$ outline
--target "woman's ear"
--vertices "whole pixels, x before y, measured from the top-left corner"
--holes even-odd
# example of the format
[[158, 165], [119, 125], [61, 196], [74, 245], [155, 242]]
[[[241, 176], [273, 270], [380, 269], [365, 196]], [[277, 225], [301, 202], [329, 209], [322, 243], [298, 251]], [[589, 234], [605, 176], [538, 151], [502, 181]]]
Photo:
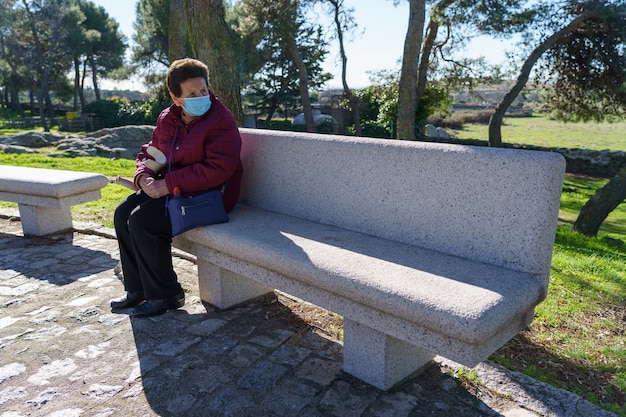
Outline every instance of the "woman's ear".
[[169, 93], [172, 100], [175, 105], [182, 107], [184, 103], [184, 101], [177, 97], [172, 93], [171, 92]]

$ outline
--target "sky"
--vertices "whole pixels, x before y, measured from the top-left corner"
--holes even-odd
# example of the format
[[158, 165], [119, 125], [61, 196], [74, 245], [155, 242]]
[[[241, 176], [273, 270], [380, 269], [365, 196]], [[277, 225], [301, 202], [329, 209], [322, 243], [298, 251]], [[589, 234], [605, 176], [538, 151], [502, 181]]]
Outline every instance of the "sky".
[[[344, 40], [347, 58], [347, 83], [352, 88], [362, 88], [371, 84], [368, 73], [372, 71], [387, 70], [399, 68], [408, 24], [409, 8], [408, 2], [402, 2], [396, 7], [391, 0], [345, 0], [346, 6], [354, 9], [354, 17], [358, 25], [354, 33]], [[119, 23], [120, 29], [126, 37], [129, 45], [132, 41], [133, 25], [135, 18], [136, 0], [92, 0], [95, 4], [104, 7], [108, 14]], [[485, 37], [480, 37], [471, 42], [465, 52], [466, 56], [475, 57], [484, 56], [491, 64], [504, 64], [506, 43]], [[329, 88], [341, 88], [341, 66], [338, 47], [334, 41], [323, 65], [324, 70], [333, 74], [333, 79], [325, 85]], [[140, 89], [141, 84], [137, 79], [122, 84], [118, 82], [102, 83], [105, 89], [115, 86], [119, 88]]]

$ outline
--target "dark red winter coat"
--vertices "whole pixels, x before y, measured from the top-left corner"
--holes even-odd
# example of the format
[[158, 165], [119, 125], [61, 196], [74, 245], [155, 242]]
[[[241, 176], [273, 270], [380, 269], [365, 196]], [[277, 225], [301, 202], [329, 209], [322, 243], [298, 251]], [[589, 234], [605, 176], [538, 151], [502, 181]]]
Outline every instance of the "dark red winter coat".
[[[135, 184], [140, 174], [145, 173], [164, 179], [171, 194], [177, 186], [182, 196], [194, 196], [213, 189], [219, 189], [226, 183], [223, 199], [226, 211], [232, 210], [238, 200], [243, 172], [240, 156], [241, 140], [237, 124], [230, 110], [210, 92], [212, 104], [208, 112], [192, 121], [187, 127], [181, 118], [182, 108], [174, 105], [162, 111], [158, 118], [156, 127], [148, 144], [143, 145], [136, 159]], [[171, 168], [169, 172], [167, 164], [158, 174], [144, 165], [145, 161], [153, 158], [145, 151], [150, 146], [154, 146], [166, 155], [169, 163], [171, 159]], [[176, 142], [172, 148], [174, 137]]]

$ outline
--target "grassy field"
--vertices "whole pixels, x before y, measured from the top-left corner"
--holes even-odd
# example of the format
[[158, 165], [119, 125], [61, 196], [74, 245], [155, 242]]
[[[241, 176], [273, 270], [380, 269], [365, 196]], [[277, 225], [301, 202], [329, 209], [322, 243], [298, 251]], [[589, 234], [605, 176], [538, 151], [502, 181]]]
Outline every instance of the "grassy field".
[[[615, 151], [626, 150], [626, 121], [615, 123], [565, 123], [556, 121], [540, 116], [522, 118], [505, 118], [502, 128], [502, 134], [503, 142], [511, 144], [520, 144], [549, 147], [579, 148], [595, 150], [611, 149]], [[460, 139], [473, 139], [488, 140], [488, 126], [479, 124], [466, 124], [462, 130], [454, 130], [455, 135]]]
[[[24, 129], [10, 128], [0, 128], [0, 136], [7, 136], [19, 133], [24, 131]], [[57, 126], [53, 126], [50, 130], [51, 133], [59, 133], [59, 127]], [[29, 129], [30, 130], [35, 131], [39, 131], [43, 132], [43, 128], [39, 127], [35, 127], [37, 128]], [[79, 132], [72, 132], [75, 133], [81, 133]]]
[[582, 206], [606, 181], [583, 177], [567, 176], [565, 181], [551, 270], [550, 288], [547, 299], [537, 307], [535, 318], [532, 324], [496, 353], [491, 359], [509, 368], [577, 394], [621, 416], [626, 416], [626, 246], [620, 241], [626, 241], [626, 203], [622, 203], [604, 222], [598, 236], [590, 238], [571, 231], [571, 226]]
[[[571, 231], [571, 225], [575, 220], [581, 207], [606, 180], [569, 176], [565, 180], [551, 272], [551, 283], [547, 299], [537, 307], [535, 319], [531, 325], [494, 354], [491, 359], [513, 370], [524, 373], [558, 387], [574, 392], [606, 409], [626, 417], [626, 244], [619, 243], [626, 240], [626, 203], [622, 203], [604, 222], [598, 237], [589, 238]], [[0, 165], [15, 165], [99, 172], [113, 179], [116, 175], [131, 176], [134, 170], [134, 161], [92, 157], [70, 158], [52, 158], [41, 155], [11, 154], [0, 153]], [[112, 228], [112, 214], [116, 205], [129, 194], [129, 190], [111, 182], [103, 191], [103, 199], [71, 208], [75, 220], [98, 222]], [[0, 207], [16, 206], [1, 201]], [[609, 148], [626, 145], [607, 144]], [[618, 140], [624, 140], [626, 135], [622, 134]]]

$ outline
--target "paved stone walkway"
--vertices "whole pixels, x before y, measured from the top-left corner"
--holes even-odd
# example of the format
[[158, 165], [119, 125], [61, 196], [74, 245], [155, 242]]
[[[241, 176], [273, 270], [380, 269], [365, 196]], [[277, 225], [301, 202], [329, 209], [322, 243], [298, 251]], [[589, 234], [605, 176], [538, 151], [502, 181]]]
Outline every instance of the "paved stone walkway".
[[43, 237], [23, 237], [19, 221], [0, 215], [0, 417], [43, 416], [53, 417], [96, 416], [263, 416], [496, 416], [519, 417], [543, 416], [572, 417], [614, 416], [571, 393], [553, 388], [486, 362], [474, 369], [481, 385], [465, 388], [461, 379], [451, 377], [451, 364], [440, 363], [388, 392], [382, 392], [341, 372], [342, 345], [305, 323], [283, 306], [284, 296], [272, 301], [261, 300], [225, 311], [218, 311], [202, 303], [198, 296], [195, 264], [187, 257], [175, 257], [176, 269], [187, 296], [187, 303], [183, 309], [152, 318], [130, 319], [127, 315], [111, 313], [107, 300], [123, 293], [122, 285], [114, 273], [118, 257], [117, 244], [110, 230], [78, 227], [79, 231]]

